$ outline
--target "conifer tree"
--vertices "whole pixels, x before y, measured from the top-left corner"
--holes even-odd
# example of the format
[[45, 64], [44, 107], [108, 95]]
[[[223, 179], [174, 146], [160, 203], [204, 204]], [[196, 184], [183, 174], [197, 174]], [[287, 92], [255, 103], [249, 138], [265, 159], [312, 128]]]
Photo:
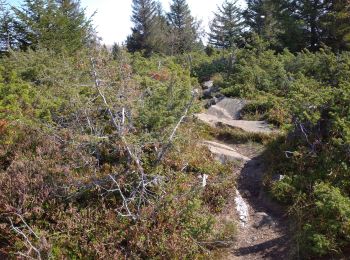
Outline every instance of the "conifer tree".
[[111, 53], [114, 60], [117, 60], [119, 57], [121, 52], [121, 48], [118, 43], [114, 43], [112, 47]]
[[210, 26], [211, 31], [209, 34], [209, 43], [214, 46], [220, 48], [228, 49], [234, 47], [235, 43], [240, 36], [242, 31], [242, 19], [241, 10], [237, 6], [237, 0], [233, 1], [225, 0], [221, 6], [218, 6], [218, 11], [213, 15], [215, 16]]
[[312, 51], [317, 51], [324, 43], [336, 50], [345, 50], [350, 48], [350, 1], [338, 0], [247, 0], [248, 7], [244, 14], [245, 20], [251, 31], [256, 33], [264, 39], [269, 42], [271, 46], [278, 50], [280, 50], [286, 47], [294, 52], [307, 48]]
[[6, 52], [8, 52], [10, 49], [15, 47], [14, 28], [13, 29], [14, 24], [14, 20], [12, 15], [10, 11], [5, 2], [1, 0], [0, 3], [0, 54]]
[[198, 38], [198, 25], [195, 20], [192, 16], [188, 5], [186, 0], [172, 0], [170, 7], [170, 11], [167, 16], [170, 26], [170, 30], [171, 52], [173, 54], [183, 53], [187, 51], [191, 51], [196, 45], [196, 42]]
[[[345, 50], [349, 48], [350, 38], [350, 1], [338, 0], [297, 0], [293, 1], [289, 0], [284, 0], [285, 4], [288, 8], [283, 9], [288, 11], [282, 20], [285, 32], [283, 36], [285, 37], [284, 41], [289, 48], [292, 43], [295, 49], [291, 48], [294, 51], [301, 51], [304, 47], [316, 52], [324, 43], [336, 50]], [[287, 20], [292, 21], [290, 24], [286, 23]]]
[[313, 51], [315, 51], [319, 49], [321, 45], [324, 35], [322, 25], [322, 18], [326, 12], [326, 2], [329, 0], [297, 0], [294, 2], [295, 6], [294, 9], [295, 15], [299, 21], [304, 36], [304, 40], [306, 43], [306, 47]]
[[326, 7], [326, 13], [322, 19], [322, 23], [323, 31], [325, 35], [325, 43], [336, 51], [346, 50], [350, 50], [350, 1], [338, 0], [329, 0]]
[[150, 40], [153, 47], [153, 50], [158, 53], [169, 53], [169, 40], [168, 38], [169, 26], [166, 19], [162, 6], [160, 2], [156, 2], [156, 14], [155, 19], [152, 36]]
[[147, 54], [151, 53], [153, 50], [152, 42], [152, 38], [154, 35], [154, 31], [156, 23], [156, 16], [157, 8], [156, 3], [152, 0], [133, 0], [132, 11], [132, 15], [131, 19], [135, 26], [132, 29], [132, 33], [127, 39], [127, 47], [129, 51], [133, 52], [138, 51], [145, 50]]
[[80, 8], [80, 2], [77, 0], [59, 0], [55, 1], [47, 0], [25, 0], [23, 6], [20, 8], [14, 8], [16, 19], [15, 27], [17, 40], [19, 41], [21, 50], [29, 47], [35, 49], [40, 47], [56, 51], [56, 52], [67, 51], [71, 53], [82, 47], [87, 42], [90, 32], [90, 20], [86, 19], [84, 10]]
[[[58, 7], [58, 23], [57, 23], [60, 28], [58, 32], [61, 36], [61, 43], [63, 39], [63, 42], [67, 44], [66, 48], [73, 52], [78, 49], [87, 44], [90, 39], [92, 31], [90, 18], [86, 18], [85, 10], [81, 8], [80, 0], [56, 0]], [[64, 37], [62, 40], [62, 36]]]
[[275, 8], [275, 19], [279, 22], [279, 26], [278, 41], [280, 43], [279, 50], [286, 48], [293, 52], [300, 51], [306, 47], [304, 38], [304, 34], [302, 29], [300, 25], [301, 23], [298, 18], [298, 17], [295, 13], [296, 8], [295, 7], [295, 0], [274, 0]]
[[275, 47], [279, 45], [278, 35], [282, 33], [282, 29], [276, 14], [280, 11], [278, 3], [281, 1], [275, 0], [247, 0], [247, 8], [244, 12], [245, 23], [249, 27], [251, 31], [257, 34], [262, 38], [270, 43], [271, 46]]

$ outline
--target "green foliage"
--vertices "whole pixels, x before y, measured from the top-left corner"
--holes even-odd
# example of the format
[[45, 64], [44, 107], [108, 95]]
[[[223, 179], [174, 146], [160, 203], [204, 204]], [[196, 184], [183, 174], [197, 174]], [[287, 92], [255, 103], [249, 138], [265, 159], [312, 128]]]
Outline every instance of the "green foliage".
[[349, 50], [348, 45], [349, 25], [349, 5], [348, 1], [331, 0], [329, 1], [307, 0], [288, 1], [286, 0], [269, 0], [265, 1], [255, 0], [247, 0], [247, 8], [244, 12], [245, 22], [250, 28], [250, 32], [256, 33], [265, 40], [268, 41], [269, 46], [275, 50], [280, 51], [286, 48], [293, 52], [301, 51], [305, 48], [314, 51], [318, 51], [324, 42], [334, 50], [338, 51]]
[[192, 76], [196, 77], [201, 82], [208, 80], [215, 74], [219, 73], [223, 73], [227, 71], [228, 67], [228, 62], [226, 58], [229, 54], [226, 52], [213, 51], [210, 55], [205, 55], [200, 52], [193, 52], [189, 54], [178, 57], [179, 63], [185, 63], [188, 67], [192, 68]]
[[132, 22], [135, 24], [132, 30], [132, 34], [128, 37], [127, 42], [127, 47], [130, 52], [134, 52], [138, 51], [145, 50], [147, 54], [150, 54], [155, 47], [152, 43], [152, 37], [154, 37], [154, 31], [156, 23], [156, 3], [152, 0], [133, 0], [132, 9], [133, 7]]
[[303, 226], [302, 246], [306, 248], [311, 247], [311, 253], [314, 253], [318, 255], [324, 255], [332, 251], [339, 253], [342, 247], [350, 242], [350, 200], [348, 196], [344, 196], [339, 189], [330, 184], [323, 183], [319, 183], [315, 185], [313, 193], [314, 199], [314, 206], [310, 213], [312, 213], [313, 219]]
[[172, 0], [170, 7], [170, 11], [167, 15], [168, 20], [170, 25], [170, 32], [169, 37], [171, 37], [170, 43], [171, 47], [171, 54], [182, 54], [193, 50], [198, 37], [198, 25], [195, 21], [191, 14], [191, 12], [186, 0]]
[[[339, 81], [332, 81], [332, 65], [333, 54], [322, 52], [313, 55], [316, 62], [320, 57], [329, 59], [329, 66], [318, 75], [316, 68], [312, 66], [315, 71], [312, 74], [306, 65], [304, 71], [305, 75], [312, 76], [311, 80], [304, 76], [298, 80], [297, 90], [293, 90], [290, 102], [290, 112], [293, 116], [293, 126], [289, 126], [290, 132], [286, 138], [279, 141], [270, 149], [269, 161], [273, 162], [270, 170], [272, 174], [278, 173], [286, 176], [283, 180], [271, 183], [271, 190], [273, 194], [279, 201], [291, 205], [291, 211], [299, 223], [298, 238], [302, 252], [306, 256], [315, 255], [319, 256], [341, 254], [342, 250], [349, 244], [349, 237], [350, 233], [348, 228], [349, 218], [349, 149], [350, 145], [349, 132], [350, 121], [349, 114], [349, 84], [342, 80], [348, 77], [348, 53], [341, 57], [342, 63], [337, 63], [337, 72], [339, 76]], [[305, 82], [313, 82], [314, 91], [301, 87]], [[305, 60], [309, 60], [310, 53], [306, 53]], [[330, 87], [326, 87], [328, 83], [333, 85]], [[319, 86], [325, 84], [324, 88]], [[322, 71], [322, 67], [317, 67]]]
[[9, 8], [4, 0], [1, 0], [0, 3], [0, 56], [4, 53], [8, 52], [10, 48], [11, 48], [15, 45], [14, 30], [14, 19], [13, 15], [10, 11]]
[[[1, 251], [10, 256], [18, 252], [27, 252], [27, 244], [11, 229], [9, 219], [17, 226], [23, 227], [23, 220], [14, 212], [20, 212], [24, 220], [41, 239], [36, 238], [27, 228], [22, 229], [35, 247], [39, 248], [42, 257], [82, 259], [87, 258], [120, 258], [124, 257], [139, 258], [195, 258], [207, 256], [207, 251], [198, 242], [213, 240], [214, 235], [224, 239], [231, 239], [225, 227], [214, 229], [216, 214], [226, 206], [227, 190], [233, 189], [234, 181], [229, 167], [219, 166], [203, 146], [199, 146], [199, 137], [194, 134], [193, 125], [189, 123], [179, 129], [168, 152], [160, 163], [154, 163], [159, 150], [188, 105], [192, 95], [191, 90], [199, 84], [186, 67], [179, 64], [175, 58], [157, 56], [147, 59], [138, 53], [131, 55], [120, 50], [117, 61], [103, 49], [88, 52], [82, 48], [75, 56], [41, 49], [36, 51], [12, 52], [0, 61], [0, 190], [0, 221]], [[156, 175], [160, 182], [148, 188], [147, 200], [141, 203], [139, 219], [123, 217], [118, 213], [123, 206], [123, 199], [108, 175], [112, 174], [121, 185], [123, 194], [128, 197], [139, 184], [139, 177], [135, 171], [135, 166], [125, 152], [124, 144], [115, 134], [103, 102], [91, 77], [89, 56], [94, 54], [96, 74], [103, 79], [100, 88], [117, 117], [121, 105], [126, 111], [124, 138], [132, 148], [142, 155], [141, 162], [148, 179]], [[214, 183], [206, 189], [201, 188], [200, 174], [208, 174]], [[138, 211], [138, 198], [129, 204], [132, 211]], [[217, 200], [210, 199], [211, 194], [217, 194]], [[203, 153], [208, 155], [203, 162]], [[33, 250], [29, 255], [35, 257]], [[217, 185], [222, 182], [226, 185]]]
[[280, 48], [279, 36], [284, 29], [281, 25], [281, 23], [278, 18], [278, 14], [284, 12], [281, 2], [285, 2], [279, 0], [275, 1], [271, 0], [259, 1], [261, 0], [247, 0], [247, 9], [243, 13], [245, 19], [245, 23], [249, 26], [251, 32], [255, 33], [263, 39], [268, 42], [269, 46], [273, 47], [275, 50]]
[[170, 3], [170, 12], [165, 15], [160, 3], [152, 0], [133, 0], [133, 8], [132, 21], [135, 25], [132, 29], [132, 34], [127, 37], [127, 49], [131, 52], [143, 51], [146, 56], [150, 56], [153, 53], [158, 53], [174, 55], [194, 50], [199, 45], [198, 40], [199, 37], [198, 33], [199, 25], [191, 15], [191, 12], [188, 5], [185, 0], [175, 0]]
[[247, 50], [241, 50], [237, 52], [236, 61], [231, 73], [227, 75], [222, 93], [232, 96], [244, 97], [254, 100], [244, 109], [244, 114], [250, 118], [254, 117], [268, 120], [273, 123], [279, 125], [290, 122], [292, 114], [299, 114], [303, 111], [307, 110], [309, 106], [320, 106], [325, 103], [332, 94], [332, 88], [338, 88], [340, 84], [349, 80], [349, 53], [344, 53], [337, 56], [327, 48], [315, 53], [307, 51], [294, 55], [288, 51], [275, 55], [273, 51], [269, 50], [263, 51], [257, 51], [257, 49]]
[[0, 67], [0, 119], [12, 120], [17, 119], [23, 119], [32, 117], [40, 119], [50, 120], [51, 116], [48, 103], [46, 99], [41, 98], [38, 92], [30, 84], [23, 81], [19, 79], [13, 71], [5, 71], [4, 67]]
[[237, 1], [232, 2], [225, 0], [222, 6], [218, 7], [217, 13], [214, 13], [215, 16], [210, 26], [211, 32], [209, 35], [209, 43], [218, 48], [222, 48], [229, 49], [235, 47], [235, 44], [242, 33], [242, 23], [241, 10], [237, 6]]
[[327, 13], [322, 20], [324, 29], [327, 33], [327, 37], [326, 44], [332, 47], [335, 51], [346, 50], [350, 50], [350, 28], [349, 24], [350, 20], [350, 2], [338, 0], [334, 0], [329, 2]]
[[142, 86], [142, 90], [145, 94], [143, 99], [139, 100], [138, 105], [138, 113], [137, 125], [139, 129], [148, 133], [155, 133], [159, 138], [159, 134], [166, 134], [169, 130], [169, 126], [173, 126], [180, 118], [189, 104], [192, 98], [192, 92], [197, 86], [197, 81], [191, 77], [189, 71], [182, 68], [180, 65], [176, 64], [172, 58], [163, 58], [156, 56], [147, 59], [142, 57], [139, 53], [135, 53], [132, 59], [133, 70], [137, 72], [136, 81]]
[[68, 52], [70, 55], [86, 45], [91, 32], [90, 20], [85, 17], [85, 12], [81, 9], [79, 1], [67, 0], [63, 1], [59, 1], [25, 0], [21, 8], [14, 8], [15, 18], [15, 23], [14, 25], [16, 42], [17, 46], [12, 46], [24, 50], [28, 48], [36, 49], [41, 48], [52, 50], [58, 53], [63, 52]]
[[141, 126], [149, 131], [157, 131], [157, 133], [168, 125], [173, 124], [180, 118], [191, 98], [191, 79], [188, 72], [183, 73], [180, 69], [169, 71], [170, 72], [164, 71], [159, 72], [169, 78], [164, 82], [153, 80], [146, 80], [142, 82], [145, 88], [147, 89], [150, 96], [143, 101], [140, 108], [140, 114], [139, 123]]

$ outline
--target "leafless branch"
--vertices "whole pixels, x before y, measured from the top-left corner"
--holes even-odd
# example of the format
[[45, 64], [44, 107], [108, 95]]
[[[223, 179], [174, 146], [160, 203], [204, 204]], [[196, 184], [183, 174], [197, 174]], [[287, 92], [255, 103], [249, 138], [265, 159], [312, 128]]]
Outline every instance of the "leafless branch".
[[191, 108], [197, 93], [196, 90], [193, 90], [192, 92], [192, 96], [189, 102], [185, 107], [184, 111], [182, 115], [175, 126], [168, 139], [167, 143], [161, 150], [158, 155], [157, 162], [157, 163], [161, 161], [166, 153], [167, 151], [170, 147], [173, 141], [175, 135], [179, 127], [183, 121], [186, 117], [190, 108]]
[[123, 207], [127, 212], [128, 213], [127, 215], [123, 214], [119, 211], [118, 212], [119, 215], [127, 217], [131, 217], [134, 220], [136, 220], [136, 216], [133, 214], [131, 212], [128, 205], [130, 199], [127, 199], [124, 195], [119, 184], [112, 175], [109, 175], [109, 176], [113, 182], [114, 183], [117, 185], [117, 189], [113, 190], [109, 190], [109, 191], [114, 192], [114, 191], [118, 191], [123, 201]]
[[[31, 259], [36, 259], [40, 260], [42, 259], [40, 251], [37, 247], [35, 247], [28, 236], [22, 231], [20, 227], [16, 227], [13, 222], [11, 218], [9, 218], [9, 222], [10, 220], [12, 230], [24, 239], [24, 242], [28, 249], [29, 250], [25, 253], [20, 252], [16, 253], [20, 255], [23, 257]], [[40, 240], [40, 238], [26, 222], [22, 216], [20, 214], [14, 213], [15, 215], [21, 219], [21, 221], [27, 229], [28, 229], [30, 234], [35, 236], [35, 238]], [[35, 251], [36, 257], [32, 257], [31, 255], [32, 251]]]
[[[126, 199], [119, 186], [117, 190], [121, 196], [123, 200], [123, 207], [127, 210], [128, 214], [127, 216], [131, 216], [134, 218], [139, 217], [139, 213], [140, 212], [142, 203], [144, 203], [147, 192], [146, 187], [146, 176], [139, 157], [136, 152], [133, 152], [124, 135], [123, 127], [125, 123], [125, 107], [122, 108], [122, 119], [119, 123], [114, 115], [110, 105], [107, 100], [102, 90], [100, 83], [101, 82], [98, 77], [94, 59], [91, 57], [92, 72], [94, 77], [95, 85], [100, 97], [101, 97], [106, 108], [108, 112], [112, 124], [117, 131], [117, 136], [127, 151], [128, 155], [135, 164], [137, 168], [137, 172], [139, 173], [140, 177], [140, 182], [136, 190], [139, 195], [138, 201], [137, 211], [138, 213], [134, 214], [131, 213], [127, 203], [131, 200]], [[117, 182], [114, 183], [117, 184]]]

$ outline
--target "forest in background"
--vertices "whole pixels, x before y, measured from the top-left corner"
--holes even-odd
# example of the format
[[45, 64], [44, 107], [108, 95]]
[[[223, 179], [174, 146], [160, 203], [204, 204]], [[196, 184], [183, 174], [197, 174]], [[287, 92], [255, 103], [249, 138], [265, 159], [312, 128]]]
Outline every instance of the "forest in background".
[[[134, 25], [125, 45], [114, 45], [110, 50], [102, 44], [93, 28], [92, 19], [88, 17], [77, 0], [25, 0], [21, 7], [11, 7], [4, 1], [0, 2], [0, 248], [0, 257], [46, 259], [145, 258], [210, 258], [218, 250], [215, 241], [233, 242], [236, 228], [234, 222], [218, 223], [216, 217], [228, 203], [235, 186], [232, 165], [222, 165], [215, 161], [207, 149], [199, 144], [203, 136], [216, 135], [209, 127], [198, 124], [190, 115], [201, 110], [200, 83], [211, 78], [224, 96], [249, 99], [242, 118], [266, 121], [282, 131], [274, 136], [249, 137], [229, 132], [225, 133], [233, 139], [249, 138], [266, 146], [265, 159], [270, 167], [263, 183], [270, 196], [286, 207], [293, 224], [296, 255], [302, 259], [322, 257], [339, 257], [348, 253], [350, 246], [350, 0], [247, 0], [247, 9], [241, 10], [235, 1], [224, 1], [215, 12], [208, 36], [208, 44], [202, 42], [203, 30], [184, 0], [172, 0], [169, 13], [165, 13], [159, 3], [151, 0], [133, 0], [132, 20]], [[197, 177], [206, 174], [210, 176], [211, 182], [203, 189]], [[275, 174], [285, 176], [280, 181], [272, 181]]]

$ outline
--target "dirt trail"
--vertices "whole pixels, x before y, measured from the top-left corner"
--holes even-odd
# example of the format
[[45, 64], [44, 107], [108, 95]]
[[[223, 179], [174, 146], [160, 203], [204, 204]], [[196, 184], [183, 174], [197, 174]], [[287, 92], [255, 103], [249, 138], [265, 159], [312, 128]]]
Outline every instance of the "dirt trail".
[[247, 224], [239, 229], [236, 243], [229, 251], [225, 259], [246, 259], [250, 260], [261, 259], [292, 259], [289, 255], [290, 238], [288, 234], [288, 223], [283, 214], [281, 209], [275, 204], [269, 200], [262, 190], [262, 178], [265, 170], [265, 166], [261, 158], [258, 156], [246, 162], [237, 174], [238, 188], [249, 208], [249, 220]]
[[[235, 173], [237, 176], [237, 192], [235, 200], [237, 221], [240, 223], [236, 241], [234, 244], [224, 255], [223, 259], [244, 259], [248, 260], [269, 259], [292, 259], [289, 248], [291, 241], [288, 231], [288, 223], [280, 207], [270, 201], [263, 191], [262, 186], [263, 175], [266, 167], [260, 155], [261, 151], [252, 152], [249, 145], [235, 145], [209, 141], [203, 142], [218, 159], [223, 162], [227, 160], [237, 160], [241, 162], [241, 168]], [[229, 99], [225, 99], [224, 105], [217, 104], [207, 112], [197, 115], [197, 118], [213, 126], [217, 123], [222, 123], [237, 127], [249, 132], [269, 133], [273, 131], [269, 127], [265, 122], [259, 121], [243, 121], [231, 116], [238, 111], [231, 112], [236, 108], [233, 104], [238, 102], [235, 100], [230, 104]]]

